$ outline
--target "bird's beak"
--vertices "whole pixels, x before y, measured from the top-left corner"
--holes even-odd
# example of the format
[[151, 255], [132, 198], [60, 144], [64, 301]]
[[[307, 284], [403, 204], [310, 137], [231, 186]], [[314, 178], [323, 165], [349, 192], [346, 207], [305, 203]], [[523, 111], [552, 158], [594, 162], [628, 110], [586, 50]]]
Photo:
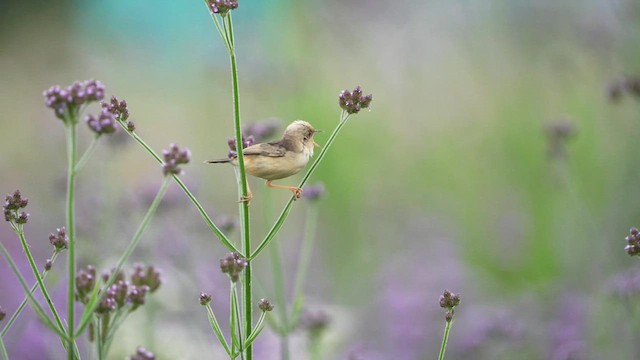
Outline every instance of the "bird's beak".
[[315, 129], [314, 132], [315, 133], [323, 132], [323, 130], [317, 129]]

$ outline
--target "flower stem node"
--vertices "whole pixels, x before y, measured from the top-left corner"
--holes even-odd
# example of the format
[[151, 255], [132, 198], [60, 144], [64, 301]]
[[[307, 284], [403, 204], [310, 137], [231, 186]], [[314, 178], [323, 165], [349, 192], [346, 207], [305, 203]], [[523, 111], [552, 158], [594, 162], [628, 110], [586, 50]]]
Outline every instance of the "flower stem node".
[[259, 309], [264, 312], [269, 312], [273, 310], [274, 308], [274, 306], [269, 299], [263, 298], [259, 300], [258, 305]]
[[353, 114], [358, 113], [361, 109], [368, 108], [372, 100], [372, 96], [371, 94], [364, 96], [361, 86], [357, 86], [352, 92], [346, 89], [341, 92], [339, 96], [339, 104], [341, 108], [349, 114]]
[[191, 152], [187, 149], [181, 149], [178, 145], [174, 144], [170, 144], [170, 148], [167, 150], [163, 150], [164, 162], [163, 167], [163, 171], [164, 175], [179, 175], [183, 173], [182, 169], [178, 166], [180, 165], [189, 163], [191, 158]]
[[248, 264], [248, 261], [237, 253], [236, 252], [232, 252], [220, 260], [220, 268], [222, 272], [228, 274], [232, 282], [236, 283], [239, 279], [239, 275], [242, 271]]
[[206, 306], [207, 305], [211, 302], [212, 298], [213, 297], [209, 294], [202, 292], [201, 291], [199, 298], [200, 303], [202, 306]]

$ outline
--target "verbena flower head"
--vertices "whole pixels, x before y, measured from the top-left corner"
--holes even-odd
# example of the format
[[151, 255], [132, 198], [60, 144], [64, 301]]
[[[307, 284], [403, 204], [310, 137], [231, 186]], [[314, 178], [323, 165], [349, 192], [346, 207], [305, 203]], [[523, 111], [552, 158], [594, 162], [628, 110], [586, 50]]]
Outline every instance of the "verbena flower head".
[[242, 258], [237, 252], [232, 252], [220, 260], [220, 268], [222, 272], [228, 274], [232, 282], [236, 283], [239, 279], [239, 275], [242, 270], [248, 265], [248, 261], [244, 258]]
[[263, 298], [259, 300], [258, 305], [259, 309], [263, 311], [264, 312], [269, 312], [273, 310], [274, 308], [274, 306], [269, 299]]
[[146, 300], [146, 295], [150, 290], [149, 286], [145, 285], [138, 286], [131, 286], [128, 296], [128, 300], [132, 305], [132, 311], [145, 304]]
[[180, 165], [189, 163], [191, 158], [191, 152], [187, 149], [181, 149], [178, 145], [174, 144], [170, 144], [170, 148], [167, 150], [163, 150], [164, 161], [163, 168], [163, 174], [168, 175], [172, 174], [179, 175], [183, 173], [182, 169], [178, 166]]
[[138, 347], [135, 354], [130, 357], [129, 356], [129, 360], [155, 360], [156, 356], [151, 352], [145, 349], [145, 348], [141, 346], [139, 347]]
[[68, 238], [66, 234], [66, 230], [65, 227], [61, 227], [63, 228], [58, 228], [55, 233], [50, 233], [49, 238], [50, 243], [54, 246], [56, 251], [60, 251], [67, 248], [68, 244]]
[[63, 119], [67, 111], [72, 112], [77, 112], [81, 106], [95, 101], [99, 101], [104, 98], [105, 88], [101, 82], [96, 80], [81, 81], [83, 82], [78, 81], [67, 87], [63, 88], [57, 85], [51, 87], [43, 93], [45, 100], [45, 105], [54, 110], [55, 114], [58, 118]]
[[5, 197], [5, 202], [3, 206], [5, 220], [8, 222], [14, 222], [17, 224], [25, 224], [28, 220], [29, 214], [24, 211], [20, 212], [20, 209], [24, 209], [28, 204], [28, 199], [21, 196], [20, 190], [16, 190], [13, 194], [10, 194]]
[[454, 314], [454, 310], [460, 303], [460, 296], [449, 291], [450, 290], [445, 290], [442, 296], [440, 296], [439, 303], [440, 307], [447, 309], [446, 317], [445, 318], [448, 323], [453, 319]]
[[326, 191], [325, 187], [323, 183], [316, 183], [318, 184], [308, 185], [306, 186], [302, 195], [305, 199], [312, 201], [316, 201], [320, 199], [325, 196], [326, 192]]
[[200, 293], [199, 300], [201, 305], [204, 306], [208, 305], [211, 301], [212, 297], [211, 295], [203, 292]]
[[111, 96], [110, 102], [102, 102], [101, 104], [103, 110], [106, 110], [112, 114], [120, 121], [126, 121], [129, 117], [129, 113], [126, 101], [124, 100], [119, 101], [115, 96]]
[[[228, 156], [230, 159], [235, 157], [237, 154], [237, 150], [236, 139], [234, 138], [229, 138], [227, 142], [230, 150], [228, 154]], [[243, 149], [248, 147], [252, 145], [256, 142], [254, 136], [250, 135], [246, 136], [242, 134], [242, 147]]]
[[281, 123], [277, 120], [265, 120], [267, 121], [262, 121], [248, 124], [243, 127], [242, 133], [243, 137], [248, 137], [253, 136], [256, 142], [262, 142], [274, 136], [281, 127]]
[[94, 132], [99, 135], [106, 134], [110, 134], [115, 132], [117, 128], [117, 122], [116, 115], [111, 112], [106, 108], [102, 108], [100, 115], [96, 116], [92, 114], [86, 116], [85, 120], [90, 129]]
[[226, 16], [229, 11], [238, 8], [238, 0], [209, 0], [209, 5], [213, 13], [218, 14], [222, 16]]
[[76, 276], [76, 300], [86, 305], [89, 300], [89, 296], [93, 290], [96, 284], [97, 279], [96, 276], [96, 271], [95, 267], [89, 265], [84, 269], [80, 269]]
[[361, 109], [368, 108], [372, 100], [372, 96], [371, 94], [364, 96], [361, 86], [357, 86], [352, 92], [346, 89], [341, 92], [339, 96], [339, 104], [342, 109], [348, 113], [353, 114], [358, 113]]
[[161, 272], [152, 265], [146, 267], [141, 264], [135, 264], [134, 267], [134, 271], [131, 277], [131, 283], [136, 286], [140, 287], [143, 286], [147, 286], [150, 292], [155, 292], [159, 288], [162, 283], [161, 276]]
[[629, 255], [634, 256], [640, 255], [640, 231], [635, 227], [630, 229], [630, 234], [625, 239], [627, 243], [624, 249]]

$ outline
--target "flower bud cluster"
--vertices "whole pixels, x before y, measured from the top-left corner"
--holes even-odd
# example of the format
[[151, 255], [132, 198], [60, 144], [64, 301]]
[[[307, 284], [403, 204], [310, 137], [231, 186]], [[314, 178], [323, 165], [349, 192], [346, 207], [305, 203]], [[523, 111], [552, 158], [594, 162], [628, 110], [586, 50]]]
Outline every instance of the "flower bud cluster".
[[94, 80], [81, 81], [83, 82], [78, 81], [67, 87], [63, 88], [57, 85], [51, 87], [43, 93], [45, 100], [45, 105], [54, 110], [55, 114], [58, 118], [63, 119], [67, 111], [77, 111], [81, 105], [104, 99], [105, 87], [100, 81]]
[[209, 0], [209, 5], [213, 13], [218, 14], [222, 16], [226, 16], [229, 11], [238, 8], [238, 0]]
[[[228, 141], [228, 145], [230, 150], [227, 156], [231, 159], [236, 157], [237, 153], [236, 139], [234, 138], [229, 138]], [[247, 135], [249, 136], [242, 135], [242, 145], [243, 149], [248, 147], [252, 145], [256, 142], [255, 137], [252, 135]]]
[[182, 169], [178, 166], [180, 165], [189, 163], [191, 158], [191, 152], [187, 149], [181, 149], [178, 145], [174, 144], [170, 144], [170, 148], [167, 150], [163, 150], [164, 162], [163, 167], [163, 171], [164, 175], [168, 175], [173, 174], [178, 175], [182, 174]]
[[258, 305], [259, 309], [264, 312], [269, 312], [273, 310], [274, 308], [274, 306], [269, 299], [263, 298], [259, 300]]
[[640, 231], [636, 228], [630, 228], [630, 234], [625, 239], [627, 243], [624, 249], [628, 254], [632, 256], [636, 256], [640, 255]]
[[65, 227], [61, 227], [63, 228], [58, 228], [55, 233], [50, 233], [49, 238], [50, 243], [54, 246], [56, 252], [57, 251], [58, 252], [68, 247], [68, 238], [67, 236]]
[[358, 113], [361, 109], [368, 108], [372, 100], [372, 95], [370, 94], [365, 96], [361, 87], [357, 86], [352, 92], [346, 89], [341, 92], [339, 96], [339, 104], [342, 109], [348, 113], [353, 114]]
[[10, 194], [5, 197], [5, 202], [3, 206], [5, 220], [8, 222], [12, 222], [18, 224], [25, 224], [28, 220], [29, 214], [23, 211], [21, 213], [19, 209], [24, 209], [28, 204], [28, 199], [21, 196], [20, 190], [16, 190], [13, 194]]
[[145, 348], [141, 346], [139, 347], [138, 347], [135, 354], [130, 357], [129, 356], [129, 360], [155, 360], [156, 358], [155, 354], [145, 349]]
[[445, 318], [447, 322], [451, 322], [455, 313], [454, 310], [460, 303], [460, 296], [449, 291], [450, 290], [445, 290], [442, 296], [440, 296], [439, 303], [440, 307], [447, 309], [447, 312]]
[[[242, 136], [247, 138], [252, 136], [255, 142], [262, 142], [274, 136], [281, 126], [280, 122], [276, 120], [268, 120], [264, 121], [251, 123], [243, 126]], [[234, 148], [231, 150], [235, 150], [235, 141], [234, 144]]]
[[220, 260], [220, 267], [222, 272], [228, 274], [232, 282], [236, 283], [239, 279], [239, 275], [242, 270], [248, 265], [248, 261], [244, 258], [242, 258], [237, 252], [232, 252]]
[[100, 115], [96, 116], [92, 114], [86, 116], [85, 120], [90, 129], [94, 132], [99, 135], [106, 134], [110, 134], [115, 132], [117, 128], [117, 122], [116, 115], [111, 112], [106, 108], [103, 107], [101, 111]]

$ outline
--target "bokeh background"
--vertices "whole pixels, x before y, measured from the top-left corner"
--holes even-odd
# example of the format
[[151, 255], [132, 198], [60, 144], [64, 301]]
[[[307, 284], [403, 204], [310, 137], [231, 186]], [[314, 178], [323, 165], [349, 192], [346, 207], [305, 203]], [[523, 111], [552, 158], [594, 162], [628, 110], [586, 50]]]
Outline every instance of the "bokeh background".
[[[626, 93], [615, 102], [607, 95], [607, 85], [640, 72], [640, 3], [632, 0], [534, 1], [361, 1], [273, 1], [241, 1], [234, 17], [240, 76], [241, 111], [244, 124], [277, 118], [283, 126], [300, 117], [327, 131], [316, 139], [321, 145], [338, 121], [337, 94], [358, 84], [374, 96], [371, 109], [352, 117], [310, 182], [324, 182], [329, 194], [319, 202], [320, 222], [305, 293], [306, 309], [325, 312], [332, 317], [322, 341], [326, 359], [424, 359], [437, 357], [444, 324], [444, 311], [438, 307], [438, 297], [446, 287], [462, 296], [446, 354], [449, 359], [638, 359], [639, 263], [624, 253], [624, 237], [640, 218], [637, 152], [640, 129], [640, 99]], [[2, 0], [0, 12], [0, 189], [6, 194], [18, 188], [30, 199], [27, 237], [40, 263], [51, 254], [46, 235], [64, 224], [65, 143], [62, 123], [43, 105], [42, 90], [94, 77], [107, 85], [107, 93], [126, 100], [139, 133], [157, 152], [174, 142], [192, 149], [193, 159], [183, 178], [212, 215], [238, 217], [232, 168], [206, 165], [203, 160], [225, 156], [233, 125], [228, 58], [202, 1], [65, 1], [31, 2]], [[214, 309], [226, 319], [227, 280], [217, 267], [225, 252], [180, 190], [174, 184], [132, 259], [163, 268], [164, 286], [122, 327], [110, 357], [121, 360], [141, 344], [164, 359], [215, 359], [222, 355], [197, 299], [201, 290], [214, 293]], [[78, 176], [79, 262], [108, 270], [125, 247], [162, 180], [161, 170], [151, 157], [123, 134], [102, 140], [90, 165]], [[15, 359], [62, 359], [58, 343], [28, 310], [4, 340]], [[282, 250], [288, 287], [293, 281], [309, 202], [297, 202], [277, 242]], [[252, 206], [253, 237], [258, 241], [288, 198], [286, 191], [266, 192], [261, 181], [251, 181], [256, 196]], [[4, 259], [0, 263], [0, 305], [11, 313], [24, 295]], [[274, 296], [267, 252], [257, 262], [255, 297]], [[279, 359], [277, 337], [268, 331], [256, 343], [258, 359]], [[0, 238], [28, 274], [27, 264], [15, 236], [6, 224], [0, 226]], [[65, 296], [65, 263], [61, 259], [47, 281], [62, 304]], [[294, 359], [305, 359], [307, 337], [302, 329], [293, 336]], [[81, 150], [92, 138], [88, 129], [80, 124]], [[281, 182], [294, 185], [300, 176]]]

